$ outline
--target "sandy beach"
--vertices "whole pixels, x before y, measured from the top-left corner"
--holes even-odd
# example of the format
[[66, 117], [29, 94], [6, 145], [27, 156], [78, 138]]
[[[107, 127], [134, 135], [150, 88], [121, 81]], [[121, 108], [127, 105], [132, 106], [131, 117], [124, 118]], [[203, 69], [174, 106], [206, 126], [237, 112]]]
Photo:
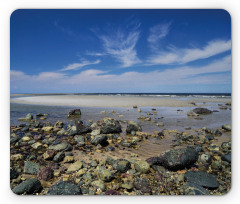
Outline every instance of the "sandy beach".
[[[184, 100], [177, 98], [164, 97], [160, 97], [148, 96], [149, 97], [141, 96], [116, 96], [94, 95], [49, 95], [45, 96], [38, 96], [18, 97], [11, 99], [11, 103], [29, 104], [40, 105], [46, 105], [69, 106], [93, 107], [131, 107], [135, 105], [140, 107], [149, 106], [162, 107], [160, 106], [173, 107], [189, 107], [193, 106], [192, 102], [195, 103], [224, 103], [232, 101], [228, 98], [189, 98], [189, 100]], [[201, 104], [202, 107], [205, 104]]]

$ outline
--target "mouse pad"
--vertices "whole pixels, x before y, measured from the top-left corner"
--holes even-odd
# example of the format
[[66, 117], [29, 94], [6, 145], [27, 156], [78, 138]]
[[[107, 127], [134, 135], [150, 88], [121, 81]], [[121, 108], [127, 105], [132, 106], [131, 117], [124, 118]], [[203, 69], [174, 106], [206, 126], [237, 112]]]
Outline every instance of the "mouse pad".
[[226, 10], [216, 9], [44, 9], [20, 9], [14, 11], [10, 17], [10, 185], [13, 193], [19, 195], [193, 195], [224, 195], [230, 190], [231, 184], [231, 16]]

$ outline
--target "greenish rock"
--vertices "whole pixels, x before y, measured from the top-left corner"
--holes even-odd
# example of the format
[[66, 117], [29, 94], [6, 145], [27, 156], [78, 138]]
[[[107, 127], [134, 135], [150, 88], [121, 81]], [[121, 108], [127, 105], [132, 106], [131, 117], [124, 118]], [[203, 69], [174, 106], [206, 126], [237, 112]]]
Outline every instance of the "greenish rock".
[[223, 126], [222, 124], [222, 129], [226, 130], [227, 131], [231, 131], [231, 124], [224, 124]]
[[11, 137], [10, 142], [10, 144], [14, 144], [20, 140], [20, 137], [16, 136], [15, 137]]
[[217, 180], [217, 176], [215, 175], [209, 174], [203, 171], [189, 171], [184, 174], [184, 178], [187, 182], [196, 184], [197, 185], [207, 188], [211, 189], [215, 189], [219, 187], [219, 184]]
[[145, 161], [139, 160], [141, 161], [136, 161], [134, 165], [134, 166], [136, 170], [137, 171], [143, 173], [148, 173], [148, 172], [150, 169], [150, 165]]
[[98, 165], [96, 161], [94, 160], [93, 159], [90, 163], [91, 166], [93, 167], [97, 167]]
[[81, 188], [77, 185], [73, 183], [69, 182], [65, 182], [61, 180], [62, 181], [60, 181], [56, 184], [50, 187], [46, 195], [82, 195], [82, 193]]
[[53, 159], [54, 162], [60, 162], [64, 160], [65, 154], [64, 152], [60, 152], [56, 154]]
[[101, 133], [106, 134], [116, 133], [120, 133], [122, 130], [121, 131], [121, 126], [118, 120], [111, 118], [105, 118], [102, 120], [101, 127]]
[[128, 171], [131, 167], [131, 163], [127, 160], [123, 159], [119, 159], [115, 161], [113, 165], [114, 168], [119, 172], [124, 173]]
[[59, 136], [65, 135], [66, 133], [65, 129], [62, 129], [58, 131], [57, 134]]
[[26, 121], [29, 121], [33, 119], [33, 115], [29, 113], [28, 113], [25, 118]]
[[37, 142], [33, 144], [32, 143], [32, 148], [35, 149], [40, 149], [42, 147], [42, 143], [38, 142]]
[[133, 187], [133, 182], [125, 182], [120, 186], [123, 188], [129, 190], [133, 189], [134, 185]]
[[129, 135], [132, 131], [138, 132], [136, 131], [142, 131], [141, 126], [137, 123], [133, 121], [129, 121], [127, 125], [127, 127], [126, 131]]
[[77, 143], [81, 145], [85, 145], [85, 137], [84, 136], [76, 135], [74, 138], [74, 139]]
[[36, 175], [40, 169], [40, 165], [37, 163], [35, 163], [31, 161], [25, 161], [24, 168], [24, 173], [29, 174], [31, 174]]
[[198, 185], [191, 183], [187, 183], [184, 187], [184, 194], [187, 195], [210, 195], [208, 191], [202, 187]]
[[99, 167], [97, 171], [98, 178], [103, 181], [108, 182], [109, 182], [114, 178], [113, 173], [108, 170], [104, 167]]
[[77, 134], [77, 127], [75, 126], [71, 126], [68, 130], [68, 135], [73, 136]]
[[106, 189], [104, 182], [100, 180], [95, 180], [97, 181], [94, 181], [90, 184], [94, 187], [97, 187], [95, 188], [102, 190], [100, 191], [105, 191], [105, 187]]
[[12, 190], [13, 192], [14, 193], [19, 195], [24, 194], [35, 194], [41, 192], [42, 188], [41, 183], [38, 179], [32, 178], [30, 179], [28, 179], [24, 181], [18, 185]]
[[221, 170], [222, 169], [222, 165], [220, 161], [213, 161], [211, 164], [211, 169], [214, 170]]
[[56, 151], [71, 151], [72, 150], [72, 146], [69, 144], [65, 142], [62, 142], [62, 143], [54, 145], [49, 146], [49, 148], [48, 149]]
[[75, 162], [69, 166], [68, 170], [67, 168], [67, 173], [70, 173], [75, 172], [82, 168], [83, 167], [83, 163], [81, 161], [77, 161]]

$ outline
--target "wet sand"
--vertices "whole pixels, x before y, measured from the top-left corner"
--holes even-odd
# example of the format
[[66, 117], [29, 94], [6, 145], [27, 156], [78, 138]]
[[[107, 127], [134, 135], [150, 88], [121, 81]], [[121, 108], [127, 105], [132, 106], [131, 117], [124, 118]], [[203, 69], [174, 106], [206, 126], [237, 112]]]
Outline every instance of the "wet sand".
[[[42, 105], [68, 106], [92, 107], [131, 107], [136, 105], [139, 107], [144, 107], [149, 106], [160, 107], [164, 106], [171, 107], [191, 107], [193, 106], [192, 102], [196, 103], [224, 103], [232, 101], [228, 98], [186, 98], [184, 99], [180, 98], [148, 96], [120, 96], [90, 95], [49, 95], [45, 96], [36, 96], [20, 97], [12, 98], [10, 102], [15, 103], [25, 104]], [[202, 107], [205, 104], [201, 104]]]

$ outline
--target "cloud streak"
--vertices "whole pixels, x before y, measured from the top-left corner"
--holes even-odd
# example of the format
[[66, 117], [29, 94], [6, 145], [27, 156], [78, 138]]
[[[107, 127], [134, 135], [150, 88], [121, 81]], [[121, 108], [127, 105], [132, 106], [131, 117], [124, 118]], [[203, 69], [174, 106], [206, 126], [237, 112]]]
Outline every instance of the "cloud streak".
[[150, 28], [150, 34], [147, 40], [151, 43], [155, 43], [166, 36], [169, 32], [170, 27], [171, 23], [170, 21], [169, 23], [159, 24], [154, 26]]
[[80, 63], [74, 63], [70, 64], [62, 69], [58, 70], [60, 71], [64, 71], [77, 70], [83, 68], [85, 66], [91, 65], [98, 64], [102, 61], [98, 60], [94, 61], [91, 62], [87, 60], [84, 60]]
[[208, 42], [206, 46], [202, 48], [178, 48], [172, 47], [167, 50], [169, 51], [159, 51], [155, 54], [149, 57], [147, 61], [148, 65], [167, 64], [183, 64], [197, 60], [201, 59], [205, 59], [230, 50], [231, 50], [231, 40], [226, 41], [222, 40], [214, 40], [216, 41], [212, 41]]

